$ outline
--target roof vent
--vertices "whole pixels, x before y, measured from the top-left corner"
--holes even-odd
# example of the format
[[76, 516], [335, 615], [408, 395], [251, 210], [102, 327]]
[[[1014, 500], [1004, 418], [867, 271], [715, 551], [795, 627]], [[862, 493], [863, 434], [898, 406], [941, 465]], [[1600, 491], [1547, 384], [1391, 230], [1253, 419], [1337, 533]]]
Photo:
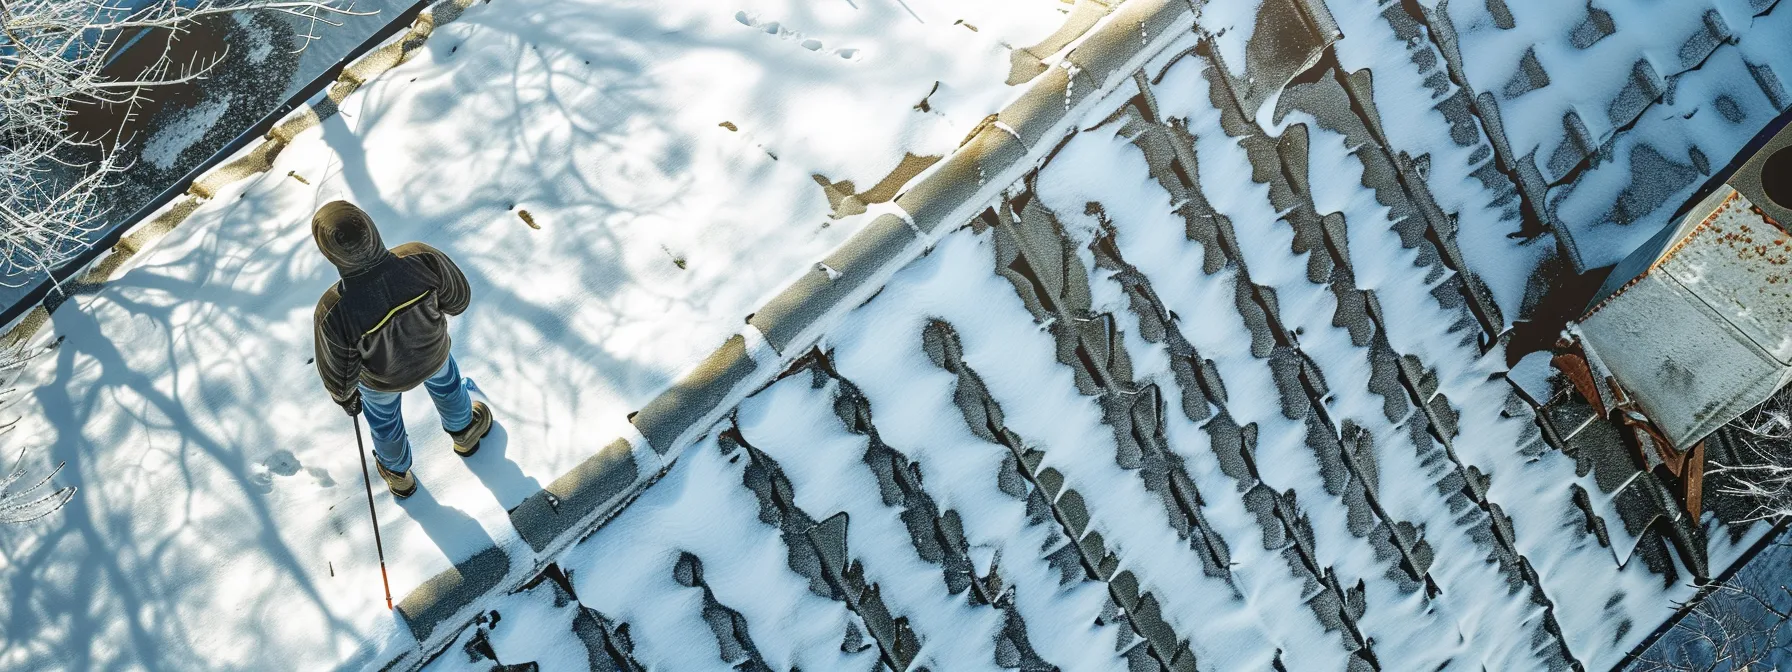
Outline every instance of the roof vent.
[[1726, 181], [1730, 186], [1738, 191], [1770, 221], [1792, 235], [1792, 110], [1788, 110], [1765, 129], [1761, 135], [1773, 134], [1764, 140], [1759, 137], [1742, 150], [1742, 154], [1747, 156]]
[[1763, 165], [1761, 175], [1762, 189], [1769, 200], [1780, 207], [1792, 209], [1792, 146], [1781, 148], [1769, 157]]

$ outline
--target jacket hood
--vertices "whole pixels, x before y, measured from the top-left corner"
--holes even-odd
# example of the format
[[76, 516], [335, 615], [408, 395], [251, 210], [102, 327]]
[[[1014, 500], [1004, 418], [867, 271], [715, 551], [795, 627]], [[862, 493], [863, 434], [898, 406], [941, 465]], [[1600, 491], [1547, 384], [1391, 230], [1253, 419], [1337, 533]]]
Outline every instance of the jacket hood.
[[317, 211], [312, 220], [313, 238], [323, 255], [346, 277], [366, 271], [385, 259], [390, 253], [384, 245], [377, 229], [370, 217], [360, 208], [345, 201], [337, 200], [326, 204]]

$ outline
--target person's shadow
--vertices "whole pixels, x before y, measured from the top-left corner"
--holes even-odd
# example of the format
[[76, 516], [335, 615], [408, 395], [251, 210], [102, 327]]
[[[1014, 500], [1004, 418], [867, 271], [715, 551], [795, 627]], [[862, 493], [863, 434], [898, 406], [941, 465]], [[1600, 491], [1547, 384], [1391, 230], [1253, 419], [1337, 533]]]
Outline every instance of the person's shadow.
[[420, 480], [415, 491], [410, 497], [397, 500], [397, 504], [415, 521], [422, 527], [426, 534], [444, 553], [450, 561], [458, 564], [487, 548], [495, 546], [495, 542], [485, 530], [474, 518], [458, 509], [441, 504]]
[[503, 425], [494, 420], [491, 430], [482, 440], [478, 452], [464, 460], [467, 467], [472, 470], [482, 484], [490, 490], [507, 512], [519, 505], [524, 499], [542, 489], [538, 480], [523, 473], [518, 465], [507, 457], [508, 434]]
[[[542, 486], [538, 480], [523, 473], [518, 465], [507, 457], [508, 432], [495, 416], [490, 431], [481, 441], [478, 451], [464, 461], [484, 486], [492, 492], [502, 507], [507, 511], [513, 509], [529, 496], [541, 490]], [[466, 384], [468, 391], [484, 398], [484, 394], [475, 381], [468, 377]], [[484, 400], [490, 405], [489, 399]]]

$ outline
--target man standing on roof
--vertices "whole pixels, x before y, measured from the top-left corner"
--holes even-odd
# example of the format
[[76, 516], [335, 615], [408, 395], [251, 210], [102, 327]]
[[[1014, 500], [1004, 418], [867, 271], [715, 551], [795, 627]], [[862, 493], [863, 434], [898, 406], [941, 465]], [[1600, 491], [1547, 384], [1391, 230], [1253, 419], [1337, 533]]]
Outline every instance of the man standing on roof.
[[355, 205], [340, 200], [323, 205], [312, 218], [313, 238], [323, 254], [340, 272], [341, 280], [324, 293], [315, 309], [315, 358], [320, 377], [335, 402], [351, 416], [360, 413], [366, 416], [374, 442], [378, 470], [394, 496], [402, 499], [414, 493], [418, 484], [411, 474], [412, 454], [401, 412], [401, 394], [422, 384], [428, 391], [459, 456], [472, 456], [491, 427], [493, 418], [485, 402], [472, 401], [451, 352], [446, 316], [459, 315], [469, 306], [470, 287], [463, 273], [448, 256], [428, 245], [415, 241], [387, 250], [369, 215]]

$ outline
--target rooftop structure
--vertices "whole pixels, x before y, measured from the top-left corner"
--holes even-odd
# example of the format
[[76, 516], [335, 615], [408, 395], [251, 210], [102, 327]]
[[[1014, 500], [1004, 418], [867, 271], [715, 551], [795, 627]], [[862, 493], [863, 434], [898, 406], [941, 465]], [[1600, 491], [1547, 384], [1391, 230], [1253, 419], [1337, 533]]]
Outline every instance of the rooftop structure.
[[1670, 226], [1616, 267], [1586, 313], [1569, 325], [1567, 351], [1555, 360], [1600, 417], [1612, 417], [1628, 428], [1642, 467], [1664, 466], [1681, 484], [1680, 497], [1691, 516], [1699, 515], [1705, 454], [1702, 442], [1715, 430], [1766, 401], [1792, 378], [1792, 275], [1785, 267], [1792, 258], [1792, 238], [1779, 222], [1792, 220], [1792, 212], [1767, 193], [1792, 177], [1781, 173], [1780, 153], [1792, 158], [1792, 130], [1781, 129], [1755, 151], [1738, 158], [1736, 170], [1695, 204], [1676, 226]]
[[1765, 194], [1767, 179], [1792, 179], [1760, 171], [1780, 151], [1792, 158], [1792, 130], [1783, 130], [1728, 182], [1701, 200], [1677, 225], [1666, 229], [1615, 269], [1601, 295], [1577, 323], [1577, 332], [1590, 354], [1636, 401], [1675, 449], [1685, 450], [1745, 410], [1763, 402], [1792, 376], [1792, 286], [1792, 272], [1784, 268], [1792, 258], [1792, 238], [1778, 221], [1792, 221], [1792, 212]]

